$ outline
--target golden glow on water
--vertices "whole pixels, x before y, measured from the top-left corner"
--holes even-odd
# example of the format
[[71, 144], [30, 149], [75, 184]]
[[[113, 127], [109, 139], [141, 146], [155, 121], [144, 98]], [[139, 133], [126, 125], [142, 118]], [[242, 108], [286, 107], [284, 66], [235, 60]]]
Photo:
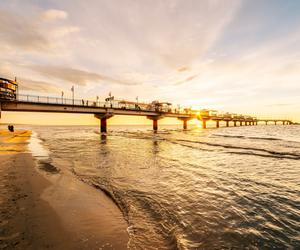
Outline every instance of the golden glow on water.
[[15, 132], [11, 132], [4, 130], [0, 130], [0, 155], [6, 154], [14, 154], [26, 151], [26, 147], [27, 143], [31, 136], [31, 131], [27, 131], [21, 130]]
[[299, 126], [275, 126], [271, 125], [213, 129], [194, 128], [183, 132], [175, 126], [161, 126], [157, 133], [153, 133], [150, 126], [111, 126], [107, 138], [99, 138], [98, 127], [37, 127], [33, 129], [47, 146], [53, 164], [57, 169], [70, 170], [83, 181], [106, 192], [118, 205], [131, 225], [130, 238], [130, 249], [142, 248], [173, 249], [175, 244], [187, 249], [256, 248], [257, 244], [263, 244], [269, 249], [276, 247], [291, 248], [297, 237], [297, 228], [296, 223], [299, 219], [300, 211], [295, 201], [299, 199], [299, 141]]
[[[194, 122], [196, 125], [196, 127], [201, 128], [202, 126], [202, 122], [198, 121], [200, 120], [195, 119]], [[197, 114], [198, 114], [198, 113], [197, 112]]]

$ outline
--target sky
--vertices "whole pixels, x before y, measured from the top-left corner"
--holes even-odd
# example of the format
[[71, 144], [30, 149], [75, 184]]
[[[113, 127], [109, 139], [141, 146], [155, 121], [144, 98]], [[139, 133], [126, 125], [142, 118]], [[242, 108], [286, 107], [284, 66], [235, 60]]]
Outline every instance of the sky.
[[[300, 122], [300, 1], [284, 0], [201, 0], [91, 0], [87, 1], [79, 0], [0, 0], [0, 75], [9, 78], [17, 77], [21, 93], [26, 94], [60, 96], [63, 90], [65, 97], [71, 98], [71, 86], [75, 86], [75, 99], [87, 98], [94, 100], [98, 95], [102, 101], [110, 91], [115, 98], [133, 100], [137, 97], [142, 101], [160, 100], [195, 108], [206, 108], [252, 115], [263, 118], [285, 118]], [[93, 124], [97, 122], [92, 116], [80, 115], [3, 113], [1, 120], [5, 122], [33, 123], [66, 124]], [[145, 118], [113, 117], [112, 123], [147, 123]]]

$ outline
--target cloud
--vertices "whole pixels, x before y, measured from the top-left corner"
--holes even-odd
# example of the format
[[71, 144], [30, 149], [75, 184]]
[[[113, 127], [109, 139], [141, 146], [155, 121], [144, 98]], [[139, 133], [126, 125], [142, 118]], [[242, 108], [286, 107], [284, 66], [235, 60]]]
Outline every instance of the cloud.
[[35, 14], [30, 16], [26, 15], [19, 15], [16, 13], [5, 10], [0, 10], [0, 45], [4, 46], [12, 51], [18, 50], [22, 53], [27, 52], [52, 52], [60, 46], [58, 45], [64, 45], [63, 41], [67, 35], [80, 31], [79, 27], [63, 24], [49, 24], [45, 21], [66, 19], [68, 17], [67, 12], [55, 10], [50, 10], [42, 13], [42, 18]]
[[48, 93], [58, 93], [62, 90], [53, 84], [43, 81], [37, 81], [25, 78], [21, 78], [19, 79], [18, 80], [19, 84], [19, 88], [20, 90], [29, 91], [41, 92]]
[[68, 13], [64, 11], [60, 10], [52, 9], [48, 9], [50, 10], [44, 11], [41, 15], [42, 19], [46, 21], [63, 20], [68, 18]]
[[190, 70], [189, 69], [189, 67], [183, 66], [185, 67], [181, 67], [177, 69], [178, 72], [182, 72]]
[[291, 106], [295, 104], [296, 103], [279, 103], [277, 104], [268, 104], [264, 106], [269, 107], [277, 107], [282, 106], [280, 107], [285, 106]]
[[103, 82], [107, 82], [115, 84], [128, 85], [135, 85], [139, 83], [135, 82], [132, 82], [118, 79], [108, 76], [104, 75], [83, 70], [71, 68], [60, 66], [46, 66], [34, 65], [29, 67], [32, 70], [41, 74], [45, 77], [47, 77], [62, 80], [71, 83], [79, 85], [87, 85], [87, 83], [96, 83], [100, 81]]
[[174, 85], [179, 85], [193, 80], [199, 76], [201, 74], [194, 74], [190, 76], [189, 76], [182, 80], [180, 80], [174, 83]]
[[4, 43], [10, 47], [16, 47], [25, 50], [45, 50], [50, 46], [49, 41], [45, 35], [45, 33], [41, 31], [35, 23], [31, 22], [25, 18], [6, 11], [0, 10], [0, 42]]
[[48, 93], [59, 93], [62, 89], [52, 83], [46, 82], [48, 81], [34, 80], [30, 79], [22, 76], [23, 75], [18, 73], [18, 68], [12, 67], [16, 65], [5, 64], [1, 64], [0, 62], [0, 76], [9, 79], [13, 79], [17, 76], [21, 76], [21, 77], [17, 77], [18, 84], [19, 86], [19, 90], [24, 91], [30, 91]]

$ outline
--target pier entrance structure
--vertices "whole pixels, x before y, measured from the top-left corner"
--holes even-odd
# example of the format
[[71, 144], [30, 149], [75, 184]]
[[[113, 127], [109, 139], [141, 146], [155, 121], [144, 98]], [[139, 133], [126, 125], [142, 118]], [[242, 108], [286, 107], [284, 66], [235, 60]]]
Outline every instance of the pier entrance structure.
[[68, 99], [61, 97], [38, 96], [18, 94], [18, 85], [16, 81], [0, 78], [0, 119], [1, 117], [1, 111], [36, 112], [71, 113], [92, 114], [100, 120], [100, 132], [107, 133], [107, 120], [115, 115], [144, 116], [153, 121], [153, 130], [158, 131], [158, 121], [166, 117], [171, 117], [179, 119], [183, 122], [183, 129], [187, 129], [188, 120], [195, 119], [201, 120], [203, 129], [207, 127], [207, 121], [215, 121], [217, 129], [221, 122], [225, 122], [228, 128], [232, 122], [234, 126], [240, 125], [251, 126], [258, 125], [258, 122], [263, 122], [263, 124], [274, 123], [275, 125], [280, 122], [284, 125], [289, 125], [294, 123], [290, 120], [280, 119], [257, 119], [256, 117], [226, 113], [219, 113], [218, 111], [205, 109], [201, 110], [192, 110], [189, 108], [173, 108], [171, 103], [165, 102], [154, 101], [150, 103], [133, 102], [122, 100], [117, 100], [109, 98], [104, 102], [100, 102], [98, 97], [95, 101], [87, 101], [80, 99]]

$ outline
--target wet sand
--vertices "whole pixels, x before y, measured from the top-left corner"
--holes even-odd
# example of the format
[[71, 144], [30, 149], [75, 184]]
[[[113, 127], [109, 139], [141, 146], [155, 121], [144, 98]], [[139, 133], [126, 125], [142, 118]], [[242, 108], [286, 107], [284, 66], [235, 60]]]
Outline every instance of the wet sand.
[[66, 171], [53, 171], [53, 165], [45, 163], [38, 166], [37, 162], [27, 150], [27, 144], [30, 137], [30, 132], [22, 131], [11, 133], [0, 131], [0, 249], [126, 249], [128, 240], [127, 224], [117, 206], [103, 193], [81, 182], [70, 173]]

